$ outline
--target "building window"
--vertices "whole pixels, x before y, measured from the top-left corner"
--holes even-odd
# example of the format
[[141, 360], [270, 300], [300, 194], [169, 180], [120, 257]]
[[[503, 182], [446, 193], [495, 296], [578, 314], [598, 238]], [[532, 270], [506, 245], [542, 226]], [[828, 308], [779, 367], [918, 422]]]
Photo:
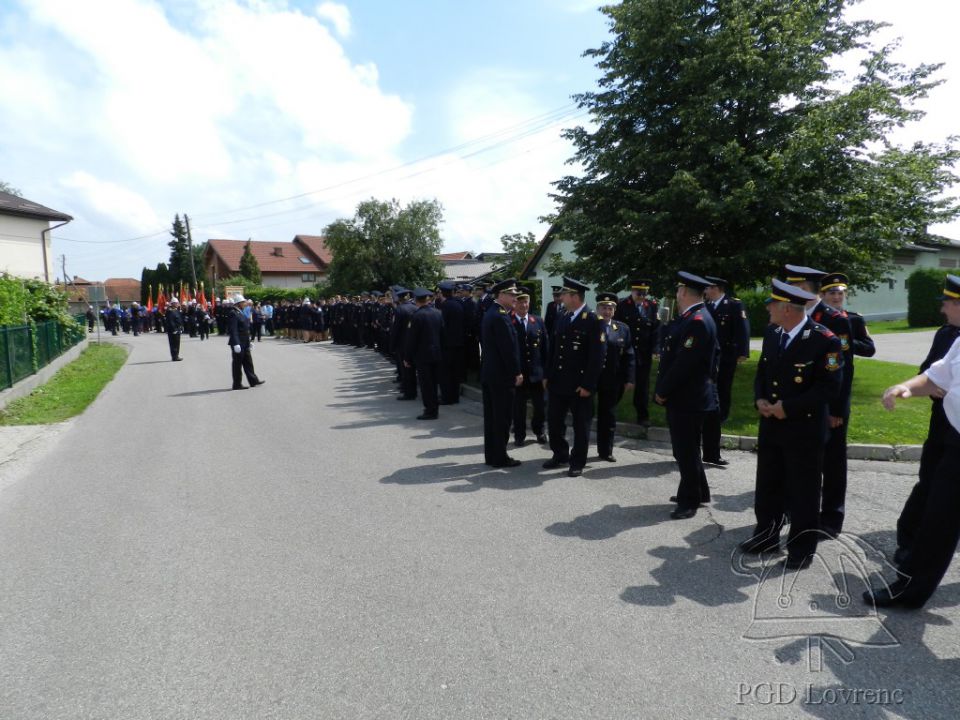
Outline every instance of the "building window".
[[939, 261], [939, 267], [944, 268], [957, 268], [957, 262], [955, 259], [941, 258]]
[[895, 289], [895, 279], [892, 278], [888, 278], [887, 281], [889, 288], [891, 291]]
[[300, 256], [298, 259], [302, 264], [307, 265], [311, 264], [312, 261], [306, 257]]
[[308, 272], [309, 273], [302, 273], [301, 280], [305, 283], [309, 282], [311, 283], [316, 281], [316, 274]]
[[894, 263], [900, 265], [915, 265], [915, 255], [906, 253], [895, 253], [893, 259]]
[[281, 247], [274, 247], [273, 252], [274, 256], [279, 257], [283, 257], [283, 248]]

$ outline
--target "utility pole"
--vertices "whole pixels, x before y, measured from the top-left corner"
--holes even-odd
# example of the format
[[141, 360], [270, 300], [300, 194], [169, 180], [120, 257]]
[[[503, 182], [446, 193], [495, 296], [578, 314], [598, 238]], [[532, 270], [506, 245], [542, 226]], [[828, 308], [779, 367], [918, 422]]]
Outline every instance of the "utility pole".
[[186, 226], [190, 259], [191, 270], [194, 292], [197, 292], [198, 286], [195, 266], [192, 242], [192, 236], [190, 226], [189, 218], [185, 213], [184, 217]]

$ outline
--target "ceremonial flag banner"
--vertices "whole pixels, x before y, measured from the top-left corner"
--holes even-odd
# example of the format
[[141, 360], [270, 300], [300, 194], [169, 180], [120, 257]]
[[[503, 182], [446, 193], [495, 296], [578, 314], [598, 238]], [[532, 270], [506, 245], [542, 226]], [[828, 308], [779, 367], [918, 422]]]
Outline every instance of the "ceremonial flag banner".
[[163, 285], [160, 285], [158, 294], [158, 298], [157, 302], [158, 310], [160, 314], [165, 314], [166, 305], [167, 301], [164, 292]]
[[188, 301], [188, 296], [185, 290], [181, 280], [180, 286], [179, 299], [181, 306], [185, 306]]
[[200, 284], [200, 289], [198, 298], [198, 302], [202, 308], [206, 311], [208, 304], [205, 295], [204, 287], [202, 281]]
[[153, 308], [153, 300], [152, 285], [148, 287], [148, 298], [146, 308], [148, 312], [152, 312]]

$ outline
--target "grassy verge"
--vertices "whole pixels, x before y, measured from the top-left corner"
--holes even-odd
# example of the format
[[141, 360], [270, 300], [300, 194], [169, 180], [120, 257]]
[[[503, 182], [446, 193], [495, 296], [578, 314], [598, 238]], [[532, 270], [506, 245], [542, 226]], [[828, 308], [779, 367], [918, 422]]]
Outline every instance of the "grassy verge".
[[872, 336], [893, 333], [915, 332], [935, 330], [941, 326], [921, 327], [912, 327], [907, 324], [907, 320], [905, 319], [878, 321], [871, 321], [867, 323], [868, 331]]
[[92, 344], [75, 360], [56, 373], [51, 380], [25, 397], [10, 403], [0, 413], [0, 425], [26, 425], [47, 424], [63, 421], [81, 413], [97, 396], [103, 388], [113, 377], [126, 360], [127, 352], [125, 348], [110, 344], [96, 345]]
[[[930, 410], [930, 400], [920, 398], [900, 402], [894, 412], [888, 412], [881, 407], [880, 398], [885, 388], [916, 374], [916, 366], [868, 359], [857, 359], [848, 442], [875, 444], [920, 444], [926, 439]], [[734, 379], [730, 417], [722, 429], [725, 434], [757, 436], [758, 415], [753, 405], [753, 382], [756, 370], [756, 352], [755, 357], [739, 366]], [[627, 393], [618, 407], [618, 418], [625, 422], [635, 422], [636, 416], [632, 403], [632, 393]], [[650, 411], [653, 426], [666, 427], [665, 411], [651, 400]], [[658, 364], [655, 360], [653, 367], [650, 387], [652, 396]]]

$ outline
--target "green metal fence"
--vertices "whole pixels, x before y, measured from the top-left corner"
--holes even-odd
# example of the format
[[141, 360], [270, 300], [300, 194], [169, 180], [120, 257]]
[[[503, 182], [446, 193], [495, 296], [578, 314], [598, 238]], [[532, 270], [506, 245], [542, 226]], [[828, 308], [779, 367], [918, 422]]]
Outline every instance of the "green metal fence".
[[76, 327], [65, 326], [56, 321], [46, 321], [33, 325], [11, 326], [0, 326], [0, 389], [6, 389], [45, 366], [84, 338], [85, 334], [82, 322]]

